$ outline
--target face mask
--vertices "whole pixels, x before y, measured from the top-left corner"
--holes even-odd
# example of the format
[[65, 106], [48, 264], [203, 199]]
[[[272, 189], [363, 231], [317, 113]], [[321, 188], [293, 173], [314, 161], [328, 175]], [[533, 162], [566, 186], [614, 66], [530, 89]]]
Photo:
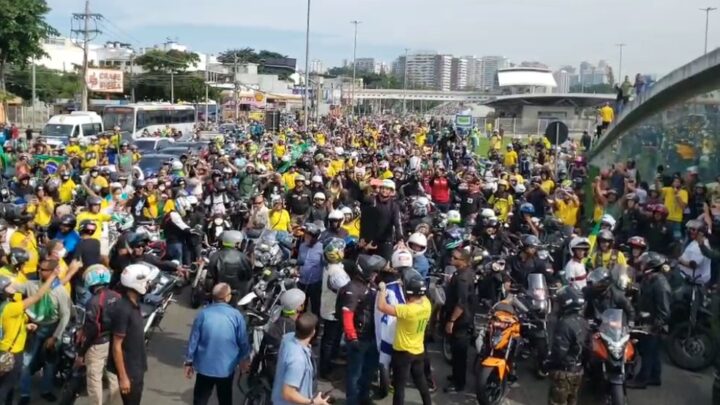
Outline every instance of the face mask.
[[163, 191], [165, 190], [165, 186], [159, 186], [158, 189], [159, 191]]
[[223, 223], [223, 219], [221, 218], [215, 218], [213, 222], [217, 225], [222, 225]]
[[62, 258], [66, 256], [67, 252], [68, 251], [64, 248], [61, 249], [57, 251], [57, 256], [60, 258]]
[[96, 177], [100, 174], [96, 172], [92, 172], [91, 175], [92, 177]]

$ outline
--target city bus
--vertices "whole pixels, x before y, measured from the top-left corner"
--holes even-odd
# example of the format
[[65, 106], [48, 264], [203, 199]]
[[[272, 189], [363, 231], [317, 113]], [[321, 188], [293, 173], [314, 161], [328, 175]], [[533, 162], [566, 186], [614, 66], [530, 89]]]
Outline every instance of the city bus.
[[133, 140], [143, 137], [146, 132], [151, 134], [158, 130], [163, 130], [167, 128], [172, 128], [182, 133], [181, 139], [192, 137], [196, 121], [195, 108], [191, 105], [163, 103], [138, 103], [118, 106], [105, 106], [103, 114], [103, 123], [106, 130], [111, 130], [115, 127], [119, 127], [124, 139]]

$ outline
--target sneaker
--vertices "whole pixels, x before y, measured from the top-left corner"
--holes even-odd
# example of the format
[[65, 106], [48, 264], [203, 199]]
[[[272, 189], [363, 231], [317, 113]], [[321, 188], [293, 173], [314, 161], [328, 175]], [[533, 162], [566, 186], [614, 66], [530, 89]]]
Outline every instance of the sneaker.
[[434, 393], [438, 391], [438, 387], [437, 386], [433, 380], [430, 380], [426, 383], [428, 384], [428, 388], [430, 393]]
[[442, 390], [446, 393], [460, 393], [464, 392], [464, 387], [458, 387], [454, 384], [453, 384], [443, 389], [445, 390]]

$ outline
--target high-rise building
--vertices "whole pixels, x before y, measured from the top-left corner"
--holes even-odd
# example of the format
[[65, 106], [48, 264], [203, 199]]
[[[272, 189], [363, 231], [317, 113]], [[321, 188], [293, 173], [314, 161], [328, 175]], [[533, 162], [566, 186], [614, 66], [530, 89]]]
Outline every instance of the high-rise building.
[[399, 57], [393, 64], [392, 73], [402, 81], [407, 72], [407, 87], [411, 89], [434, 89], [444, 91], [449, 91], [451, 87], [452, 71], [452, 56], [432, 53], [407, 54], [407, 60], [405, 56]]
[[[609, 65], [604, 60], [600, 60], [597, 67], [585, 61], [580, 64], [578, 83], [584, 87], [604, 84], [608, 84], [608, 79]], [[615, 78], [616, 82], [617, 78]]]
[[451, 71], [451, 90], [465, 90], [468, 86], [468, 60], [465, 58], [452, 58]]
[[481, 67], [480, 72], [480, 80], [477, 86], [480, 90], [489, 91], [496, 90], [498, 86], [497, 71], [508, 67], [509, 63], [508, 59], [502, 56], [483, 56], [480, 60]]
[[309, 72], [312, 73], [316, 73], [321, 74], [325, 73], [325, 71], [324, 66], [322, 61], [318, 59], [312, 59], [309, 65]]
[[356, 61], [356, 71], [359, 72], [375, 72], [375, 59], [373, 58], [357, 58]]
[[453, 59], [452, 55], [436, 55], [435, 62], [436, 67], [435, 70], [435, 82], [432, 88], [443, 91], [450, 91], [452, 84], [452, 73]]
[[569, 93], [571, 84], [571, 75], [568, 71], [564, 70], [560, 70], [553, 73], [553, 75], [558, 86], [553, 89], [553, 93]]

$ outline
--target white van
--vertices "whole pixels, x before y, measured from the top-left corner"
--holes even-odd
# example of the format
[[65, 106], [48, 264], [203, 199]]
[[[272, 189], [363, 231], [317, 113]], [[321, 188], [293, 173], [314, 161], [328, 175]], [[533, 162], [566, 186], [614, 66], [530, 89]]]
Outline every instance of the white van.
[[68, 114], [62, 114], [51, 117], [44, 127], [41, 136], [50, 145], [56, 146], [62, 144], [67, 146], [70, 138], [76, 138], [79, 140], [96, 136], [104, 130], [102, 118], [96, 112], [88, 111], [75, 111]]

